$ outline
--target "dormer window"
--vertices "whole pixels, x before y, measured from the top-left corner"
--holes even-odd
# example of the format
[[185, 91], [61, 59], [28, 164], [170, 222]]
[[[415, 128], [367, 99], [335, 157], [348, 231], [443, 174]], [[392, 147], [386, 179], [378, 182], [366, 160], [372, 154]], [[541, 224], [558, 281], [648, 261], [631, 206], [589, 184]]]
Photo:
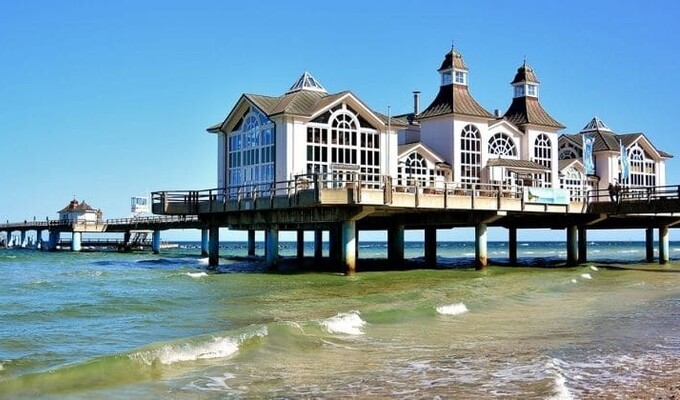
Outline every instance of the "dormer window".
[[538, 97], [538, 86], [533, 84], [528, 84], [527, 87], [527, 95], [530, 96], [534, 97]]
[[466, 85], [467, 83], [467, 76], [466, 72], [462, 71], [455, 71], [455, 83], [457, 84]]
[[524, 85], [516, 85], [518, 86], [514, 86], [514, 96], [515, 98], [519, 97], [523, 97], [525, 94]]
[[452, 83], [452, 72], [450, 71], [444, 71], [446, 72], [442, 72], [441, 77], [442, 75], [442, 81], [441, 86], [453, 84]]

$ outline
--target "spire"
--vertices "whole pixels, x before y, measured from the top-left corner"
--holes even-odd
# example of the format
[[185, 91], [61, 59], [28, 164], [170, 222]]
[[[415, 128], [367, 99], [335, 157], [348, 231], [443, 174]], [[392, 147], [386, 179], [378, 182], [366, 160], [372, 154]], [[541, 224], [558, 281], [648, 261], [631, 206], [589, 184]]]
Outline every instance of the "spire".
[[525, 57], [522, 64], [517, 70], [517, 72], [511, 84], [514, 90], [513, 100], [509, 108], [504, 115], [504, 118], [521, 128], [524, 125], [530, 124], [543, 126], [555, 129], [564, 129], [563, 125], [549, 115], [541, 105], [539, 101], [539, 81], [532, 67], [528, 65]]
[[427, 118], [444, 115], [455, 114], [475, 116], [486, 118], [491, 118], [494, 116], [486, 110], [473, 98], [469, 92], [468, 83], [468, 74], [469, 70], [459, 52], [453, 48], [445, 54], [445, 57], [438, 71], [441, 77], [440, 90], [436, 97], [428, 107], [423, 112], [419, 114], [419, 118]]
[[601, 131], [605, 131], [612, 132], [612, 131], [599, 117], [595, 116], [582, 130], [582, 132]]
[[291, 86], [287, 94], [303, 90], [307, 90], [320, 92], [327, 93], [326, 89], [310, 74], [308, 72], [304, 72], [302, 76]]

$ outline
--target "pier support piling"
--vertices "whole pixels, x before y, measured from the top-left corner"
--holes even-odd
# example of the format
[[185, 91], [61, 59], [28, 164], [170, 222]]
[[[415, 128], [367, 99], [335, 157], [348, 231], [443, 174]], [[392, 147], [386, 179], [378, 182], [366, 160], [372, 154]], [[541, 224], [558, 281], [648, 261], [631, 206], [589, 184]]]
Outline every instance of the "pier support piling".
[[351, 220], [342, 222], [342, 227], [341, 238], [342, 244], [340, 247], [341, 252], [340, 256], [342, 261], [342, 266], [348, 276], [356, 272], [356, 255], [357, 251], [356, 236], [356, 222]]
[[208, 234], [209, 238], [209, 247], [208, 262], [209, 268], [214, 269], [218, 266], [219, 262], [219, 228], [218, 224], [213, 226], [210, 226]]
[[154, 230], [152, 234], [152, 250], [154, 254], [159, 254], [161, 249], [161, 242], [160, 235], [161, 231], [159, 230]]
[[437, 231], [436, 227], [427, 227], [424, 231], [424, 250], [425, 262], [428, 267], [435, 267], [437, 263]]
[[76, 252], [77, 252], [81, 251], [82, 247], [81, 245], [82, 241], [82, 233], [80, 232], [72, 232], [71, 249], [71, 251]]
[[279, 243], [278, 244], [279, 236], [279, 229], [277, 225], [271, 225], [265, 232], [265, 262], [268, 267], [272, 267], [276, 265], [278, 261]]
[[20, 240], [19, 247], [23, 248], [26, 244], [26, 238], [27, 232], [23, 230], [21, 231], [20, 232]]
[[209, 255], [209, 230], [207, 229], [201, 229], [201, 257], [208, 257]]
[[47, 246], [49, 251], [53, 251], [56, 250], [57, 245], [59, 241], [60, 234], [61, 233], [55, 230], [49, 230], [48, 233], [48, 244]]
[[654, 261], [654, 235], [653, 228], [649, 227], [646, 229], [645, 236], [646, 261], [646, 262], [650, 263]]
[[578, 227], [578, 263], [586, 263], [588, 259], [587, 254], [587, 229], [584, 227]]
[[299, 259], [303, 259], [304, 257], [304, 230], [298, 228], [297, 233], [297, 258]]
[[251, 229], [249, 230], [248, 231], [248, 245], [247, 243], [248, 249], [248, 256], [255, 256], [256, 252], [255, 239], [255, 230]]
[[320, 229], [315, 229], [314, 232], [314, 257], [316, 260], [320, 260], [322, 258], [323, 254], [323, 231]]
[[509, 264], [512, 266], [516, 265], [518, 260], [517, 255], [517, 228], [513, 226], [513, 227], [508, 228], [508, 244]]
[[567, 227], [566, 231], [567, 237], [566, 249], [567, 253], [567, 266], [576, 266], [578, 257], [577, 254], [577, 226], [572, 225]]
[[487, 257], [487, 224], [483, 223], [478, 223], [475, 227], [475, 270], [481, 270], [486, 268], [488, 262]]
[[340, 237], [339, 232], [340, 228], [334, 223], [329, 229], [329, 259], [331, 260], [331, 264], [336, 265], [340, 258]]
[[669, 262], [669, 230], [668, 226], [660, 226], [659, 229], [659, 264], [664, 265]]
[[390, 265], [394, 267], [403, 265], [404, 259], [404, 225], [392, 225], [388, 230], [388, 258]]

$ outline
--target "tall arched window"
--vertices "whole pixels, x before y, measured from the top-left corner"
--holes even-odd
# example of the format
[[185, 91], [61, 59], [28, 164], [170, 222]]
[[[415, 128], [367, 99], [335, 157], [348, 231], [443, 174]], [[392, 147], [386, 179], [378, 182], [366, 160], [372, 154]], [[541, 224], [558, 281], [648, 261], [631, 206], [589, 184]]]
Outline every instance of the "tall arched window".
[[513, 140], [507, 135], [503, 133], [495, 133], [490, 139], [488, 143], [488, 149], [489, 155], [506, 156], [513, 157], [517, 157], [517, 151]]
[[254, 107], [250, 107], [246, 112], [241, 123], [228, 135], [227, 145], [228, 169], [228, 183], [230, 195], [234, 195], [239, 192], [246, 193], [252, 193], [252, 189], [265, 190], [274, 179], [274, 124]]
[[[656, 163], [647, 157], [641, 146], [637, 143], [634, 143], [628, 150], [630, 165], [630, 176], [628, 181], [621, 181], [625, 184], [632, 186], [636, 186], [640, 187], [645, 186], [656, 186]], [[622, 179], [620, 175], [618, 179]]]
[[560, 178], [560, 184], [561, 188], [569, 190], [570, 194], [570, 199], [573, 201], [582, 201], [583, 199], [584, 189], [583, 174], [579, 171], [573, 167], [569, 167], [569, 168], [565, 170], [563, 174]]
[[398, 186], [412, 186], [417, 182], [419, 187], [432, 187], [435, 181], [436, 172], [433, 168], [429, 168], [426, 159], [420, 154], [413, 150], [404, 160], [405, 161], [399, 163], [398, 172]]
[[473, 125], [468, 125], [463, 128], [461, 135], [461, 147], [460, 151], [461, 157], [461, 182], [464, 187], [471, 187], [472, 184], [478, 183], [480, 179], [481, 157], [481, 138], [479, 130]]
[[307, 124], [307, 173], [324, 173], [333, 172], [334, 178], [338, 180], [336, 184], [342, 186], [348, 180], [359, 179], [365, 187], [376, 188], [380, 187], [380, 133], [366, 122], [346, 104], [342, 104]]
[[[550, 169], [552, 162], [552, 150], [550, 138], [544, 134], [539, 134], [534, 142], [533, 161], [541, 165]], [[551, 182], [551, 173], [550, 171], [539, 174], [533, 174], [537, 185], [545, 187], [550, 186]]]

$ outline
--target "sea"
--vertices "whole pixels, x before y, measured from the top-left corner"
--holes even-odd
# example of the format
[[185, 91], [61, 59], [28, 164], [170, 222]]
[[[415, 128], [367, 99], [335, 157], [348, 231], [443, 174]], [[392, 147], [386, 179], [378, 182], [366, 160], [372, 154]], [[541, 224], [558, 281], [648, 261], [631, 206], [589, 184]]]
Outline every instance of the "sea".
[[[423, 269], [423, 243], [406, 242], [407, 268], [381, 270], [363, 267], [388, 255], [385, 242], [360, 242], [358, 273], [349, 276], [322, 268], [268, 270], [260, 257], [247, 257], [245, 243], [221, 242], [219, 268], [211, 270], [196, 243], [186, 243], [157, 255], [144, 252], [52, 252], [0, 249], [0, 398], [24, 399], [365, 399], [586, 399], [673, 398], [680, 393], [680, 242], [670, 242], [670, 265], [646, 264], [644, 242], [589, 242], [589, 263], [567, 268], [564, 242], [519, 242], [517, 265], [508, 265], [507, 242], [488, 243], [489, 268], [477, 272], [473, 267], [474, 244], [470, 242], [438, 242], [438, 267]], [[294, 265], [295, 243], [280, 243], [283, 260]], [[307, 243], [305, 255], [313, 255], [313, 243]]]

